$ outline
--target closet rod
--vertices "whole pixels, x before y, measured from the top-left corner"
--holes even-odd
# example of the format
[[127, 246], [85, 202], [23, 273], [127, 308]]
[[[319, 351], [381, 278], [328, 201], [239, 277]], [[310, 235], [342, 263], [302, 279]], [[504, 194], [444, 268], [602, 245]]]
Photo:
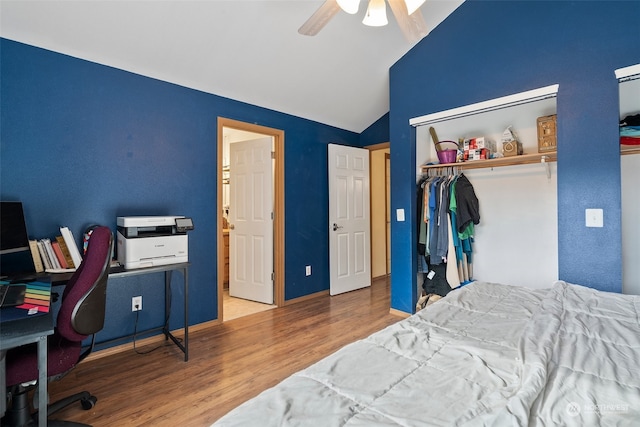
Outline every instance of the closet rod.
[[425, 173], [423, 171], [422, 176], [430, 177], [435, 176], [446, 176], [457, 175], [462, 171], [458, 166], [441, 166], [443, 167], [427, 169]]
[[[551, 178], [551, 172], [549, 162], [556, 161], [556, 152], [551, 153], [532, 155], [524, 155], [507, 158], [456, 163], [455, 166], [433, 165], [422, 166], [421, 176], [425, 177], [436, 176], [456, 175], [467, 169], [491, 168], [503, 166], [509, 166], [521, 164], [528, 164], [539, 163], [544, 166], [547, 178]], [[515, 159], [512, 161], [496, 163], [495, 160], [505, 160], [508, 159]]]

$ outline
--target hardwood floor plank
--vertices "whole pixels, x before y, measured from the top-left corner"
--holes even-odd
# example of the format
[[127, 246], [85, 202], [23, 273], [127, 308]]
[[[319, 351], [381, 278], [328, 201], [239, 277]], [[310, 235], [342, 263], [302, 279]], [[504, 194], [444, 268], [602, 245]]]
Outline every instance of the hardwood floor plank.
[[[190, 361], [185, 363], [181, 352], [171, 344], [166, 344], [146, 355], [137, 354], [131, 350], [83, 362], [62, 380], [50, 383], [49, 387], [52, 402], [75, 391], [88, 390], [99, 398], [93, 410], [85, 411], [77, 403], [52, 417], [91, 424], [96, 427], [107, 426], [207, 426], [238, 405], [281, 381], [293, 373], [312, 364], [347, 344], [367, 336], [401, 319], [389, 312], [389, 286], [386, 279], [374, 282], [371, 287], [331, 297], [323, 296], [214, 325], [190, 334]], [[158, 343], [137, 350], [148, 350]]]

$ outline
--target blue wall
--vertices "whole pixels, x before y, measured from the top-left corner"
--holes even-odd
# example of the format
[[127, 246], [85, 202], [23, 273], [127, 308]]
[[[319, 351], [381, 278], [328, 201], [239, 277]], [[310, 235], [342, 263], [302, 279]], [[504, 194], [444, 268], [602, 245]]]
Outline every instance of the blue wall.
[[[328, 289], [328, 209], [326, 144], [330, 143], [363, 146], [391, 140], [392, 208], [404, 208], [410, 222], [392, 222], [394, 273], [392, 279], [392, 308], [412, 312], [415, 299], [414, 182], [415, 132], [408, 124], [409, 118], [559, 82], [558, 109], [558, 238], [560, 279], [608, 290], [621, 291], [620, 240], [620, 166], [618, 150], [618, 87], [612, 70], [640, 62], [640, 33], [629, 17], [640, 16], [640, 2], [467, 1], [390, 69], [390, 112], [359, 134], [10, 41], [0, 38], [1, 118], [0, 196], [4, 200], [23, 200], [31, 238], [54, 237], [60, 225], [67, 225], [78, 239], [87, 224], [102, 223], [115, 228], [116, 215], [192, 215], [197, 229], [190, 234], [190, 324], [200, 323], [217, 318], [215, 221], [216, 213], [216, 119], [220, 116], [285, 130], [285, 300]], [[145, 307], [162, 303], [161, 278], [138, 278], [110, 281], [107, 325], [99, 337], [101, 341], [133, 332], [130, 296], [143, 294]], [[584, 208], [604, 208], [605, 228], [584, 228]], [[141, 327], [157, 326], [162, 322], [160, 310], [142, 310]], [[175, 301], [171, 328], [181, 327], [181, 286], [174, 286]], [[314, 275], [305, 277], [303, 266], [314, 264]]]
[[382, 143], [387, 143], [390, 141], [389, 132], [389, 113], [386, 113], [375, 122], [372, 124], [360, 134], [360, 142], [363, 147], [371, 145]]
[[[560, 279], [608, 291], [621, 292], [621, 231], [618, 85], [614, 75], [615, 69], [640, 62], [640, 30], [637, 19], [640, 15], [640, 2], [612, 1], [467, 1], [390, 69], [390, 112], [392, 209], [404, 208], [412, 221], [392, 223], [392, 307], [410, 313], [416, 300], [415, 273], [415, 175], [415, 131], [407, 124], [410, 118], [553, 84], [559, 83], [557, 103], [558, 125], [558, 243]], [[604, 228], [584, 227], [586, 208], [604, 208]]]
[[[184, 215], [193, 217], [195, 230], [189, 234], [190, 258], [190, 325], [217, 319], [216, 222], [217, 116], [285, 130], [285, 296], [287, 300], [329, 289], [328, 227], [327, 143], [359, 146], [359, 135], [355, 133], [63, 55], [1, 38], [1, 122], [0, 195], [2, 200], [20, 200], [24, 202], [30, 238], [55, 237], [60, 226], [69, 226], [78, 241], [87, 225], [98, 223], [110, 226], [115, 231], [116, 216], [147, 215]], [[143, 295], [143, 310], [140, 314], [141, 329], [162, 325], [162, 274], [157, 277], [141, 277], [111, 280], [108, 289], [107, 323], [98, 338], [99, 342], [133, 333], [132, 295]], [[182, 277], [174, 273], [172, 328], [182, 327]], [[306, 277], [304, 273], [304, 265], [314, 265], [314, 275]]]

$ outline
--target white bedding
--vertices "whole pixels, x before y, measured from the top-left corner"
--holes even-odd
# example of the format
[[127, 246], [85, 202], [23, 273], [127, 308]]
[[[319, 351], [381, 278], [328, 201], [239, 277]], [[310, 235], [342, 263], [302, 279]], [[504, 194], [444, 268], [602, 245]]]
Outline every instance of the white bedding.
[[355, 426], [490, 425], [494, 426], [617, 425], [640, 425], [640, 297], [599, 292], [585, 287], [557, 282], [551, 289], [539, 290], [488, 283], [474, 283], [454, 292], [426, 309], [362, 340], [349, 345], [241, 405], [216, 422], [214, 426]]

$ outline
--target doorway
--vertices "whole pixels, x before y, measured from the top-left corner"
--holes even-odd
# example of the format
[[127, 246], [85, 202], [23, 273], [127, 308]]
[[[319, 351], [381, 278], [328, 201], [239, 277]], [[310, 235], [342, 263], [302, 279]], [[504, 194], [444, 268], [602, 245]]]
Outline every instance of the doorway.
[[391, 271], [390, 242], [390, 170], [390, 143], [382, 143], [365, 147], [370, 150], [371, 198], [371, 272], [373, 281], [385, 278], [389, 282]]
[[[284, 132], [280, 130], [219, 117], [218, 122], [218, 186], [217, 215], [218, 278], [217, 282], [218, 296], [218, 319], [224, 321], [283, 305], [284, 301], [284, 152]], [[228, 219], [229, 210], [234, 208], [229, 205], [229, 161], [229, 156], [227, 152], [230, 143], [255, 139], [263, 137], [270, 137], [273, 142], [272, 148], [274, 188], [273, 197], [273, 305], [263, 304], [230, 297], [228, 293], [229, 273], [229, 255], [233, 250], [233, 239], [229, 239], [230, 225]]]

